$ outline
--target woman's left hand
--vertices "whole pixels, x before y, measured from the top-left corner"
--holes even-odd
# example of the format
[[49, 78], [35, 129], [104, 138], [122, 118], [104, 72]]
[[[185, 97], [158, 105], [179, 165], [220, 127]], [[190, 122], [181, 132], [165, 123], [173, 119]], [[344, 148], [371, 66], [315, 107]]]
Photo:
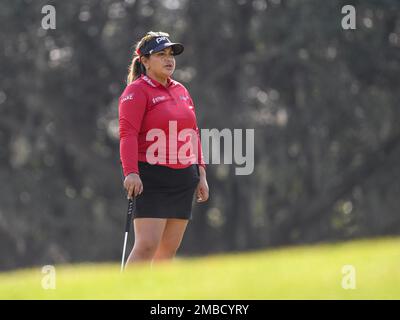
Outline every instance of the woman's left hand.
[[208, 200], [209, 196], [209, 189], [207, 181], [205, 176], [200, 176], [200, 180], [197, 187], [196, 192], [197, 202], [204, 202]]

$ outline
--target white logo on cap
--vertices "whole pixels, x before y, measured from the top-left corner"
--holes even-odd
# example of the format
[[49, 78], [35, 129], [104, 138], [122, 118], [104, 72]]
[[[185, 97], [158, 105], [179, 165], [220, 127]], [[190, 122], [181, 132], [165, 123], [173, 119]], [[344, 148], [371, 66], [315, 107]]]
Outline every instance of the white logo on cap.
[[160, 37], [156, 38], [156, 41], [158, 45], [161, 41], [168, 41], [169, 42], [168, 38], [164, 36], [162, 37]]

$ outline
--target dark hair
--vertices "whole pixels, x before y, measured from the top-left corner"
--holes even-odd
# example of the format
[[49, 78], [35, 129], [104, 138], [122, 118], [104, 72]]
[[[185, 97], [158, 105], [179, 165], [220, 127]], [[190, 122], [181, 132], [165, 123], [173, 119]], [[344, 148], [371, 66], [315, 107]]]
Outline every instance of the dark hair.
[[[146, 33], [146, 34], [140, 41], [136, 43], [135, 47], [135, 51], [132, 62], [131, 63], [128, 70], [127, 83], [128, 85], [135, 80], [139, 78], [142, 74], [146, 75], [146, 70], [144, 65], [140, 62], [140, 57], [137, 52], [146, 44], [151, 40], [156, 37], [162, 36], [169, 37], [169, 34], [164, 32], [156, 32], [150, 31]], [[151, 55], [147, 54], [142, 56], [148, 57]]]

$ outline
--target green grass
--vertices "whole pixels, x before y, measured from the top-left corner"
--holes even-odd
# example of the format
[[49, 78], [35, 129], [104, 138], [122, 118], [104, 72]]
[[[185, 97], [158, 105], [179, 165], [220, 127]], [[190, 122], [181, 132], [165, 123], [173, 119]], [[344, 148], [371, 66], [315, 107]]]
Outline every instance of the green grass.
[[[56, 290], [44, 290], [41, 285], [44, 275], [39, 268], [4, 273], [0, 273], [0, 299], [400, 299], [400, 238], [385, 238], [341, 243], [278, 249], [237, 254], [221, 255], [190, 259], [177, 259], [172, 263], [159, 264], [151, 269], [145, 266], [135, 266], [121, 275], [118, 264], [95, 264], [56, 266]], [[354, 265], [356, 272], [356, 289], [342, 289], [342, 269], [343, 265]]]

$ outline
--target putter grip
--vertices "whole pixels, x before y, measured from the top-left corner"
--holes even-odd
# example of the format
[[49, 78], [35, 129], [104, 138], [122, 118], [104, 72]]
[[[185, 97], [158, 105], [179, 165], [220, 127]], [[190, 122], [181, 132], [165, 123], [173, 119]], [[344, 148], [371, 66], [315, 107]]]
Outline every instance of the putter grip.
[[128, 206], [127, 217], [126, 224], [126, 228], [125, 232], [129, 232], [130, 228], [130, 226], [132, 219], [132, 215], [134, 207], [134, 204], [135, 198], [133, 199], [129, 199]]

